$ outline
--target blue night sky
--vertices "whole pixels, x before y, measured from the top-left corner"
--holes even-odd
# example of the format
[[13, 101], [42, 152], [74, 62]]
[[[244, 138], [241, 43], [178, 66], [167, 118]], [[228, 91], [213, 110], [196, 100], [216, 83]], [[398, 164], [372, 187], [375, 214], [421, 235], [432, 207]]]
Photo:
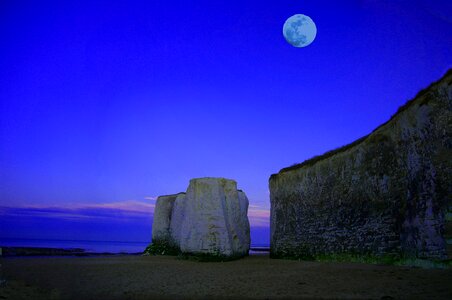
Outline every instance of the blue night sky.
[[[82, 1], [2, 1], [0, 8], [0, 213], [0, 237], [100, 238], [123, 239], [136, 228], [133, 240], [150, 240], [150, 217], [156, 196], [184, 191], [191, 177], [217, 176], [235, 179], [250, 199], [250, 216], [255, 240], [267, 241], [268, 217], [269, 202], [268, 177], [282, 168], [351, 142], [373, 130], [420, 90], [441, 77], [452, 64], [452, 5], [450, 1], [357, 0], [349, 1], [151, 1], [115, 3], [114, 2]], [[282, 26], [287, 18], [296, 13], [306, 14], [314, 20], [318, 30], [316, 40], [307, 48], [294, 48], [282, 36]], [[106, 218], [116, 226], [97, 227]], [[127, 230], [116, 223], [121, 221], [130, 225]]]

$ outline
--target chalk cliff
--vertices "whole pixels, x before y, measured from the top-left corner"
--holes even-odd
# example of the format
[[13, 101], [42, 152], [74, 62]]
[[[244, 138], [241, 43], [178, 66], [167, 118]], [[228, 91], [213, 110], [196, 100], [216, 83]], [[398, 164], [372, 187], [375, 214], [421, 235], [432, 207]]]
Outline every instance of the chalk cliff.
[[445, 214], [452, 200], [452, 69], [443, 78], [418, 94], [415, 98], [402, 107], [390, 120], [376, 129], [370, 134], [349, 145], [287, 168], [271, 176], [269, 181], [271, 206], [271, 257], [294, 257], [307, 258], [319, 255], [345, 253], [354, 254], [404, 256], [437, 259], [446, 258], [446, 245], [444, 237]]

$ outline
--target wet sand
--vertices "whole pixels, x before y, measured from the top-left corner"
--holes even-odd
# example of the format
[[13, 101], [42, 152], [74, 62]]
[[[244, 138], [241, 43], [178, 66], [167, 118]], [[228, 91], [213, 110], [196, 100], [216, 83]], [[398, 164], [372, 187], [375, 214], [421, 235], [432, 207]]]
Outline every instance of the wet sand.
[[1, 277], [8, 281], [0, 286], [0, 299], [452, 299], [452, 269], [425, 269], [352, 263], [325, 263], [269, 259], [267, 255], [254, 255], [237, 261], [204, 263], [177, 259], [173, 257], [139, 256], [71, 257], [23, 257], [1, 258]]

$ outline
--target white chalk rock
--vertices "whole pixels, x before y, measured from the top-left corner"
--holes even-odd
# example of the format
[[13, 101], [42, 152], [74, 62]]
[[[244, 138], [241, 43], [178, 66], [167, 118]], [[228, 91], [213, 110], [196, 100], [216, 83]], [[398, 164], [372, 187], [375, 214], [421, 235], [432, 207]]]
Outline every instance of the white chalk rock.
[[152, 230], [152, 238], [153, 242], [161, 240], [167, 240], [171, 237], [170, 232], [171, 216], [173, 208], [174, 203], [178, 195], [179, 194], [174, 194], [176, 195], [171, 195], [159, 196], [157, 200], [155, 205], [154, 212]]
[[191, 180], [185, 195], [179, 195], [175, 201], [171, 216], [170, 232], [172, 240], [177, 244], [182, 252], [214, 254], [229, 256], [240, 256], [247, 255], [250, 247], [250, 229], [247, 215], [248, 205], [248, 200], [245, 194], [237, 189], [237, 185], [235, 181], [222, 178], [199, 178]]
[[239, 252], [244, 251], [248, 253], [250, 246], [250, 225], [247, 214], [248, 212], [249, 201], [247, 197], [243, 191], [238, 190], [238, 195], [240, 210], [240, 216], [235, 227], [237, 230], [237, 234], [239, 238], [236, 241], [236, 246], [235, 244], [236, 249], [240, 249]]
[[184, 220], [185, 212], [186, 198], [186, 194], [184, 193], [179, 193], [174, 203], [171, 218], [170, 230], [171, 236], [171, 241], [175, 246], [179, 247], [181, 238], [182, 229], [182, 225]]

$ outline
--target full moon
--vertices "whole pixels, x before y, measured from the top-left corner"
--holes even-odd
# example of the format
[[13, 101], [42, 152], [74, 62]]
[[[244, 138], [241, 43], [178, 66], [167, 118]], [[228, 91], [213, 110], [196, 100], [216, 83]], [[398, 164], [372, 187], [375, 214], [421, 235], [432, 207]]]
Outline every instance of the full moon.
[[316, 26], [312, 19], [308, 16], [301, 14], [297, 14], [288, 18], [284, 24], [283, 29], [283, 34], [287, 42], [296, 47], [305, 47], [311, 44], [314, 40], [316, 36], [317, 30]]

